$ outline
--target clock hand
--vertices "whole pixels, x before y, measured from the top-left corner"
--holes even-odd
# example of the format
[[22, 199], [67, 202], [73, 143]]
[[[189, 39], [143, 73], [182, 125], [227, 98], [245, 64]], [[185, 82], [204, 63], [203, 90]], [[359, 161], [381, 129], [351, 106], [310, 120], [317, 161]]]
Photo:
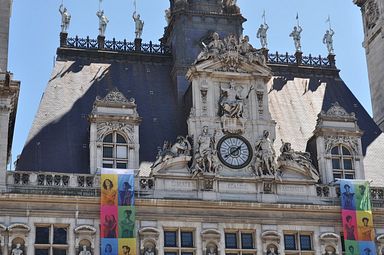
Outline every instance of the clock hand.
[[241, 149], [241, 146], [239, 146], [234, 150], [230, 152], [230, 153], [224, 156], [225, 159], [237, 152]]

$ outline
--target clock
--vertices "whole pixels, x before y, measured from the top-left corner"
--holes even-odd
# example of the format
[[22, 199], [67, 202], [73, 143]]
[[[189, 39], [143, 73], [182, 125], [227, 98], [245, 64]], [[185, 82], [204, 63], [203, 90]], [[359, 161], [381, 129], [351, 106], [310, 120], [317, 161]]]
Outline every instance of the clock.
[[218, 156], [221, 162], [226, 166], [231, 168], [238, 169], [242, 168], [246, 166], [250, 163], [252, 156], [252, 150], [251, 146], [248, 141], [244, 138], [240, 136], [231, 135], [227, 135], [220, 139], [217, 146]]

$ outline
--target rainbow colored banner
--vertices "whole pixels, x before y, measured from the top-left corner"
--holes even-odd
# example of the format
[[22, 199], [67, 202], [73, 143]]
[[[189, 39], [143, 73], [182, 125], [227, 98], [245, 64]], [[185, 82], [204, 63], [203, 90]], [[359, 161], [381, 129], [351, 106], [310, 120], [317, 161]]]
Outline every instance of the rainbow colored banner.
[[344, 179], [340, 181], [342, 218], [344, 234], [345, 249], [346, 255], [357, 255], [361, 254], [366, 255], [376, 255], [376, 249], [374, 240], [375, 236], [371, 206], [369, 181], [349, 180]]
[[101, 255], [132, 255], [136, 254], [136, 242], [135, 219], [134, 194], [134, 174], [133, 170], [112, 169], [102, 169], [101, 174], [101, 196], [100, 221]]

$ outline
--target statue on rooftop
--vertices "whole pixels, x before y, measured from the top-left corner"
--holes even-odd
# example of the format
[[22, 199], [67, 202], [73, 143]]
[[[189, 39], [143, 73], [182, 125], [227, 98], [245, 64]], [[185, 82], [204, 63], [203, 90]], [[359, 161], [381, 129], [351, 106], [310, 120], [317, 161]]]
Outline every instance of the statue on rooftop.
[[324, 35], [323, 39], [323, 43], [326, 44], [328, 51], [329, 54], [333, 54], [334, 53], [333, 42], [333, 35], [335, 34], [333, 30], [331, 29], [329, 29], [329, 31], [328, 29]]
[[99, 36], [105, 36], [105, 33], [107, 25], [109, 21], [108, 18], [104, 15], [104, 11], [103, 10], [99, 10], [96, 14], [99, 19]]
[[59, 11], [61, 15], [61, 33], [67, 33], [67, 30], [69, 26], [71, 18], [71, 16], [68, 12], [67, 8], [62, 5], [64, 4], [61, 4], [59, 8]]
[[260, 40], [260, 43], [262, 48], [267, 48], [267, 31], [269, 28], [269, 26], [265, 23], [263, 24], [261, 24], [257, 32], [257, 38], [261, 39]]
[[140, 18], [140, 14], [136, 14], [136, 11], [135, 11], [132, 16], [133, 19], [135, 23], [135, 33], [136, 39], [141, 39], [143, 29], [144, 25], [144, 20], [143, 22]]
[[294, 43], [296, 51], [299, 52], [301, 51], [301, 32], [303, 31], [300, 25], [296, 26], [294, 26], [294, 28], [292, 32], [291, 32], [289, 36], [293, 38]]

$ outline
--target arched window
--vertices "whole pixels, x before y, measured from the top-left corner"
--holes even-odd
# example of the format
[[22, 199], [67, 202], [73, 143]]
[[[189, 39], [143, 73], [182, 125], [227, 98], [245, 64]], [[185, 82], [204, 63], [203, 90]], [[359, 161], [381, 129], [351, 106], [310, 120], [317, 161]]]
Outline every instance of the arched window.
[[127, 169], [128, 161], [128, 145], [126, 139], [122, 135], [117, 132], [113, 132], [105, 136], [103, 140], [103, 168], [112, 168]]
[[337, 178], [342, 179], [355, 179], [354, 160], [352, 153], [346, 146], [340, 144], [332, 148], [331, 152], [332, 158], [332, 162], [333, 174], [335, 180]]

